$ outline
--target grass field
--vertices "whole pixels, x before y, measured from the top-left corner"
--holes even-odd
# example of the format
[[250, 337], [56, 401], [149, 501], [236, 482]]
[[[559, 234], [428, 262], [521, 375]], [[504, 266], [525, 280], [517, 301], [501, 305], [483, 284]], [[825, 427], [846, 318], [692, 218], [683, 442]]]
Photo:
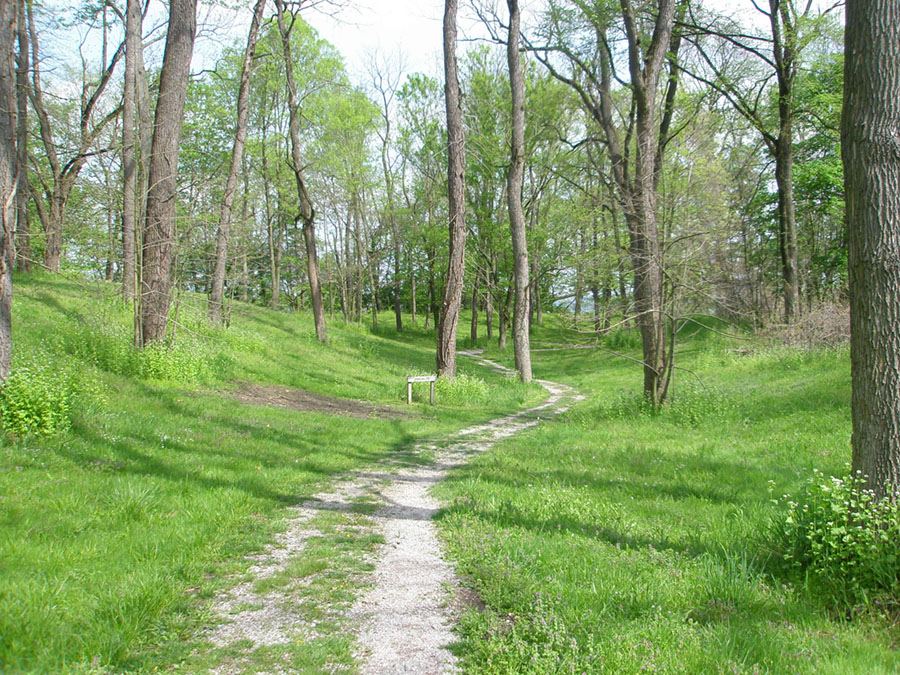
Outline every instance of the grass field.
[[[703, 329], [678, 349], [678, 364], [696, 374], [678, 371], [673, 404], [655, 414], [641, 402], [639, 366], [601, 350], [536, 351], [533, 355], [535, 376], [575, 385], [588, 398], [565, 415], [499, 445], [458, 471], [437, 489], [447, 506], [440, 519], [443, 538], [457, 567], [485, 604], [466, 613], [457, 650], [468, 673], [646, 673], [900, 673], [899, 632], [891, 617], [864, 610], [850, 619], [814, 598], [799, 580], [782, 577], [771, 561], [766, 534], [775, 506], [772, 500], [796, 490], [814, 467], [826, 474], [845, 475], [850, 454], [849, 357], [846, 351], [805, 352], [736, 341]], [[552, 325], [535, 331], [537, 340], [565, 342], [568, 332]], [[637, 356], [637, 341], [625, 334], [612, 337], [618, 350]], [[511, 355], [494, 352], [491, 356], [509, 362]]]
[[[130, 313], [104, 284], [41, 275], [16, 278], [14, 370], [28, 373], [63, 412], [57, 434], [11, 434], [0, 442], [0, 672], [204, 672], [229, 656], [207, 650], [201, 630], [215, 623], [209, 601], [246, 573], [248, 553], [259, 552], [283, 526], [287, 508], [328, 487], [343, 472], [364, 470], [424, 439], [440, 439], [463, 427], [536, 402], [544, 394], [459, 360], [463, 378], [438, 390], [438, 406], [430, 408], [424, 388], [411, 408], [405, 406], [405, 375], [432, 371], [434, 333], [410, 326], [399, 336], [386, 312], [377, 335], [364, 326], [329, 322], [330, 345], [316, 343], [311, 317], [235, 304], [229, 329], [213, 330], [202, 318], [204, 299], [185, 294], [178, 301], [178, 332], [174, 348], [137, 351], [130, 346]], [[831, 607], [773, 562], [767, 532], [782, 494], [794, 494], [814, 470], [841, 476], [849, 457], [849, 358], [846, 351], [799, 351], [698, 329], [680, 344], [672, 404], [655, 413], [641, 401], [639, 367], [603, 349], [558, 349], [576, 335], [551, 315], [534, 333], [534, 375], [572, 385], [587, 397], [567, 413], [490, 449], [437, 488], [445, 507], [438, 520], [448, 553], [480, 600], [463, 618], [456, 650], [467, 673], [900, 673], [895, 616], [867, 607], [848, 612]], [[350, 601], [357, 589], [340, 583], [363, 570], [359, 561], [378, 542], [369, 534], [348, 540], [347, 533], [362, 525], [372, 505], [361, 505], [359, 513], [321, 515], [307, 552], [271, 583], [291, 583], [284, 575], [312, 575], [305, 600], [311, 608]], [[258, 650], [256, 669], [289, 663], [300, 672], [320, 673], [327, 663], [353, 667], [352, 638], [338, 625], [332, 634], [314, 643]], [[239, 399], [249, 386], [265, 393], [295, 388], [381, 407], [378, 415], [350, 416], [250, 404]], [[633, 331], [620, 331], [604, 340], [604, 346], [636, 357], [639, 344]], [[490, 358], [512, 365], [512, 352], [480, 340]]]
[[[130, 315], [109, 286], [41, 275], [15, 279], [14, 326], [14, 370], [28, 368], [64, 388], [71, 411], [69, 428], [52, 436], [25, 435], [0, 441], [0, 672], [61, 672], [150, 671], [183, 662], [196, 645], [197, 629], [210, 623], [209, 600], [250, 564], [242, 556], [262, 548], [282, 524], [286, 508], [325, 488], [339, 473], [363, 468], [412, 446], [419, 439], [440, 436], [539, 399], [543, 394], [460, 361], [460, 369], [478, 378], [440, 392], [435, 409], [421, 402], [405, 407], [405, 375], [433, 370], [433, 333], [411, 328], [398, 337], [392, 329], [373, 336], [367, 328], [330, 322], [330, 345], [316, 343], [311, 317], [236, 305], [228, 331], [213, 330], [202, 321], [203, 298], [181, 297], [176, 349], [139, 353], [130, 347]], [[397, 410], [398, 416], [349, 417], [240, 403], [232, 394], [244, 383], [305, 389], [319, 394], [358, 399]]]

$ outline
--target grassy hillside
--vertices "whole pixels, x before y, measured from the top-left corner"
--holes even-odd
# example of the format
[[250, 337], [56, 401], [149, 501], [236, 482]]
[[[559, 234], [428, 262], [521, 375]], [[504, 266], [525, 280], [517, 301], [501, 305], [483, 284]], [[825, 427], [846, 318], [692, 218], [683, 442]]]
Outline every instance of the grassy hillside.
[[[175, 347], [138, 352], [130, 346], [131, 316], [109, 285], [42, 275], [15, 278], [14, 357], [19, 413], [26, 415], [48, 406], [56, 411], [57, 434], [13, 433], [0, 440], [0, 672], [75, 672], [101, 669], [148, 670], [179, 662], [191, 648], [190, 639], [209, 618], [205, 608], [226, 577], [248, 567], [243, 555], [261, 548], [278, 528], [286, 508], [325, 488], [340, 472], [364, 468], [385, 457], [409, 449], [417, 439], [436, 437], [542, 397], [540, 389], [521, 386], [460, 360], [460, 370], [473, 376], [439, 392], [435, 409], [421, 402], [405, 406], [405, 375], [433, 370], [433, 333], [411, 329], [398, 336], [391, 328], [373, 336], [367, 328], [329, 323], [330, 345], [318, 344], [309, 315], [280, 313], [237, 304], [228, 330], [212, 330], [202, 319], [203, 299], [185, 294], [178, 301]], [[278, 403], [285, 388], [299, 388], [321, 395], [362, 400], [379, 408], [371, 415], [338, 415], [245, 403], [238, 399], [250, 387], [258, 400]]]
[[[850, 455], [850, 377], [847, 351], [805, 351], [768, 347], [701, 329], [678, 349], [678, 370], [673, 403], [656, 414], [640, 400], [640, 366], [602, 350], [536, 351], [533, 356], [535, 375], [576, 385], [588, 398], [564, 416], [500, 444], [457, 472], [437, 489], [448, 506], [439, 523], [453, 559], [487, 606], [467, 613], [459, 652], [468, 673], [564, 672], [771, 673], [900, 673], [895, 609], [868, 605], [845, 611], [825, 604], [798, 578], [781, 574], [766, 534], [777, 508], [772, 500], [796, 491], [815, 467], [826, 475], [844, 475]], [[624, 331], [605, 343], [631, 356], [639, 355], [637, 337]], [[536, 332], [537, 340], [559, 343], [575, 337], [552, 323]], [[509, 362], [510, 354], [492, 354]]]

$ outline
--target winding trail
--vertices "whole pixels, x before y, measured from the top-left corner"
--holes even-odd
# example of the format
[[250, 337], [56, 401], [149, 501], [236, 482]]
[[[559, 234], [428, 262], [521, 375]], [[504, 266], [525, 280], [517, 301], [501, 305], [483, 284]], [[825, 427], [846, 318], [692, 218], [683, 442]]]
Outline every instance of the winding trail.
[[[485, 451], [497, 442], [539, 423], [541, 416], [562, 413], [576, 397], [571, 387], [546, 381], [538, 381], [551, 394], [542, 405], [463, 430], [457, 434], [460, 440], [436, 451], [434, 463], [424, 467], [402, 469], [381, 493], [386, 505], [375, 515], [382, 523], [385, 540], [383, 552], [376, 565], [374, 589], [356, 603], [353, 613], [363, 621], [359, 638], [361, 667], [363, 673], [414, 673], [426, 675], [455, 671], [455, 657], [446, 647], [453, 641], [452, 628], [454, 621], [447, 604], [448, 589], [457, 586], [457, 580], [451, 566], [443, 559], [432, 519], [440, 507], [437, 500], [429, 494], [429, 488], [444, 478], [449, 470], [466, 462], [473, 454]], [[498, 372], [511, 373], [508, 368], [482, 357], [480, 351], [459, 352]]]
[[[310, 523], [321, 510], [350, 511], [362, 496], [374, 497], [379, 505], [372, 519], [371, 531], [382, 534], [385, 543], [376, 551], [370, 589], [363, 591], [352, 606], [338, 611], [358, 629], [356, 658], [362, 673], [435, 675], [456, 672], [456, 658], [447, 648], [454, 640], [452, 629], [456, 619], [450, 601], [459, 583], [451, 566], [443, 558], [432, 519], [441, 506], [430, 493], [430, 487], [444, 479], [450, 469], [463, 464], [473, 456], [551, 416], [564, 412], [581, 397], [569, 386], [537, 379], [550, 395], [541, 405], [459, 431], [445, 445], [421, 444], [412, 451], [433, 450], [434, 461], [423, 466], [397, 458], [385, 463], [383, 472], [348, 474], [336, 485], [333, 492], [319, 495], [295, 509], [297, 513], [277, 542], [256, 558], [251, 573], [258, 579], [284, 569], [292, 558], [302, 551], [305, 541], [317, 533]], [[317, 637], [316, 624], [303, 620], [302, 609], [291, 602], [290, 592], [282, 591], [254, 596], [252, 582], [243, 582], [218, 600], [214, 608], [225, 621], [208, 636], [213, 644], [224, 648], [240, 640], [249, 641], [256, 646], [282, 644], [298, 639], [308, 640]], [[481, 349], [457, 352], [495, 371], [512, 376], [512, 370], [482, 357]], [[221, 673], [241, 672], [241, 662], [230, 662], [217, 670]]]

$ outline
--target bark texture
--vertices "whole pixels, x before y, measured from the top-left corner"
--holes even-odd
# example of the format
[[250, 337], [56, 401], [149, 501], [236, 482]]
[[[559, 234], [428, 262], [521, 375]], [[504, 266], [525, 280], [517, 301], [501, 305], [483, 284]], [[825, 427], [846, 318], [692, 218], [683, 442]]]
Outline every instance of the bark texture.
[[6, 379], [10, 371], [12, 342], [11, 335], [12, 268], [14, 256], [13, 249], [13, 229], [15, 221], [15, 206], [17, 171], [16, 138], [16, 91], [14, 51], [17, 17], [16, 4], [5, 0], [0, 5], [0, 382]]
[[463, 284], [466, 231], [465, 220], [465, 151], [461, 101], [456, 54], [457, 18], [458, 0], [446, 0], [443, 24], [443, 41], [445, 76], [445, 96], [448, 138], [448, 183], [449, 205], [449, 263], [438, 325], [436, 362], [437, 372], [440, 376], [454, 377], [456, 362], [456, 339]]
[[507, 177], [507, 189], [509, 216], [513, 247], [515, 295], [513, 317], [513, 336], [516, 371], [523, 382], [532, 382], [532, 373], [530, 354], [529, 315], [529, 267], [525, 219], [522, 203], [522, 185], [524, 173], [524, 133], [525, 119], [524, 82], [518, 47], [520, 24], [520, 14], [518, 0], [507, 0], [510, 18], [507, 46], [507, 58], [510, 78], [512, 110], [511, 159]]
[[18, 51], [16, 57], [17, 137], [17, 163], [19, 167], [16, 200], [16, 232], [15, 243], [17, 268], [21, 271], [27, 271], [31, 268], [30, 226], [27, 203], [30, 192], [28, 177], [28, 121], [27, 117], [29, 84], [28, 75], [30, 68], [29, 55], [29, 46], [25, 6], [26, 0], [17, 0], [17, 31]]
[[845, 176], [850, 268], [853, 447], [852, 468], [866, 475], [868, 485], [881, 497], [897, 498], [900, 487], [900, 309], [900, 95], [900, 5], [894, 0], [857, 0], [846, 5], [844, 101], [842, 124], [842, 152]]
[[137, 51], [142, 49], [142, 20], [139, 0], [127, 0], [126, 13], [126, 32], [125, 69], [123, 93], [123, 130], [122, 141], [123, 189], [123, 210], [122, 219], [123, 241], [123, 294], [126, 301], [133, 301], [137, 293], [136, 272], [136, 221], [137, 211], [135, 129], [135, 111], [136, 65]]
[[148, 175], [149, 183], [144, 221], [141, 290], [140, 345], [161, 339], [165, 336], [169, 310], [173, 263], [173, 254], [176, 226], [177, 170], [186, 94], [196, 28], [196, 0], [170, 0], [168, 27], [156, 108], [152, 146]]
[[317, 253], [315, 237], [315, 212], [304, 180], [302, 156], [300, 150], [300, 114], [293, 74], [293, 64], [290, 40], [290, 28], [286, 23], [285, 3], [281, 0], [276, 0], [279, 30], [281, 35], [285, 69], [285, 77], [288, 90], [289, 120], [289, 129], [291, 144], [291, 167], [294, 174], [299, 202], [299, 218], [302, 222], [302, 229], [307, 255], [307, 267], [317, 339], [323, 343], [327, 342], [326, 324], [319, 277]]
[[217, 324], [222, 322], [222, 312], [228, 245], [232, 220], [232, 209], [248, 131], [249, 107], [249, 91], [258, 34], [267, 0], [257, 0], [248, 33], [247, 44], [243, 58], [237, 105], [237, 123], [230, 164], [223, 195], [216, 241], [216, 256], [208, 309], [211, 322]]

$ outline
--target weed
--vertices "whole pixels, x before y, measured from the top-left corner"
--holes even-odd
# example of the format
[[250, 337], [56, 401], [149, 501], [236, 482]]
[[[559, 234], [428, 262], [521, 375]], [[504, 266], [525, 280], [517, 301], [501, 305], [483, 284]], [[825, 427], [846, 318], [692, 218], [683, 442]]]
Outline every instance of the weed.
[[861, 474], [842, 477], [826, 476], [816, 470], [794, 497], [786, 495], [774, 502], [780, 507], [772, 521], [771, 540], [774, 551], [780, 554], [783, 564], [808, 584], [815, 593], [822, 594], [832, 604], [850, 608], [875, 602], [882, 606], [897, 607], [900, 603], [900, 504], [891, 500], [876, 501], [873, 491], [864, 488], [865, 480]]
[[36, 365], [18, 367], [7, 379], [0, 390], [0, 427], [8, 434], [16, 436], [39, 435], [51, 435], [68, 428], [71, 422], [73, 392], [66, 377], [51, 373], [46, 369]]
[[436, 395], [439, 396], [442, 404], [452, 406], [463, 406], [483, 402], [489, 393], [489, 388], [483, 379], [462, 373], [453, 378], [440, 378], [436, 384]]

